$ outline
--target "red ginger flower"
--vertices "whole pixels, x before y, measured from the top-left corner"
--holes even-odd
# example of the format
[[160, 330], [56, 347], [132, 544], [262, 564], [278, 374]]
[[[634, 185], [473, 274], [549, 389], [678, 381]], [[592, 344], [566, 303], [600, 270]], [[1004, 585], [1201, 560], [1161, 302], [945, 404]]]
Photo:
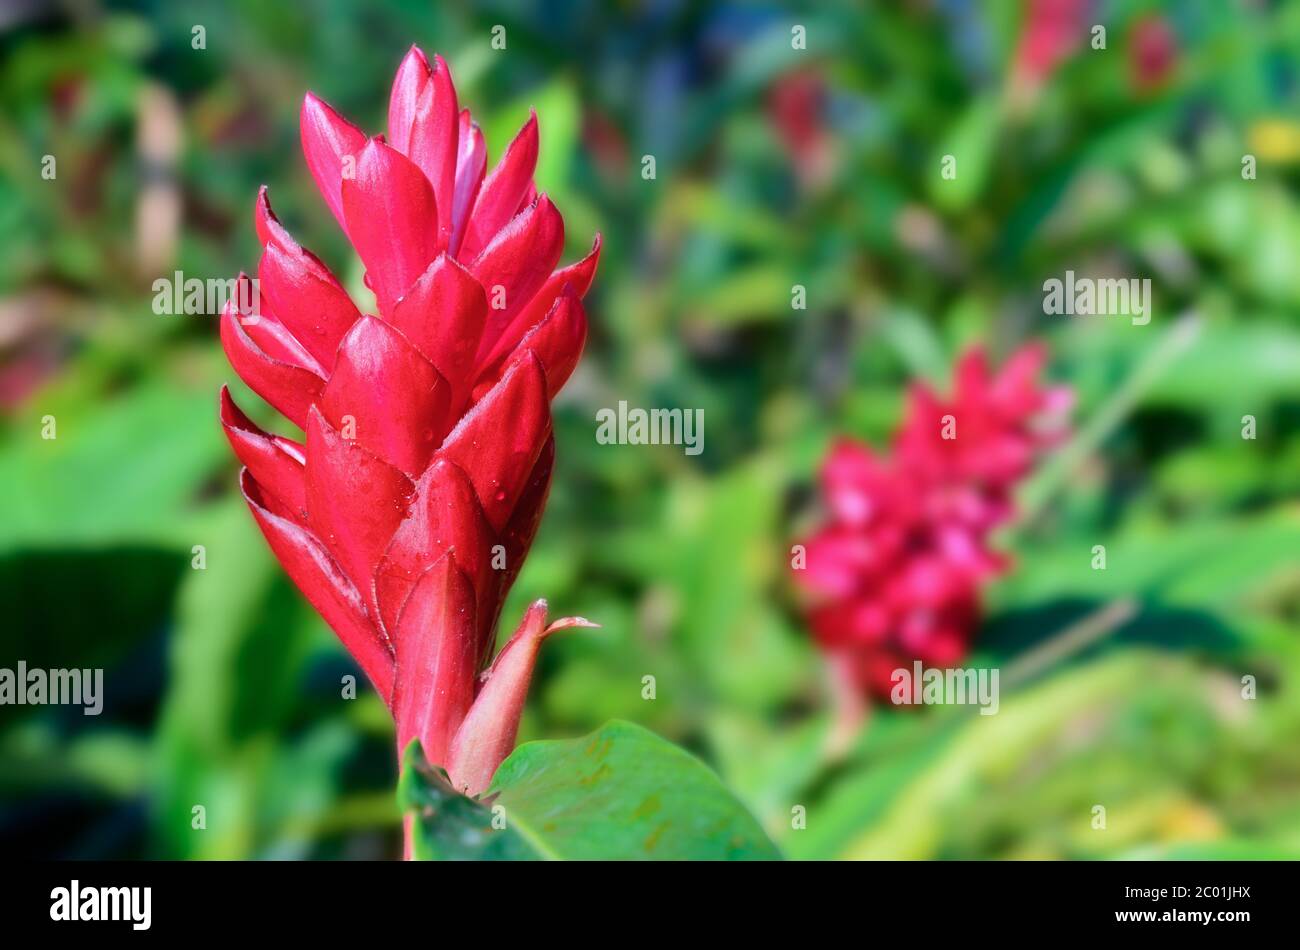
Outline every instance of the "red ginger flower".
[[997, 376], [991, 374], [982, 350], [967, 351], [958, 364], [954, 394], [946, 401], [921, 385], [912, 386], [904, 422], [895, 435], [892, 458], [879, 458], [866, 446], [844, 438], [831, 449], [820, 476], [830, 518], [806, 544], [806, 565], [792, 573], [809, 600], [808, 617], [813, 633], [841, 673], [858, 688], [888, 697], [893, 671], [919, 660], [926, 666], [951, 666], [965, 655], [979, 619], [981, 583], [1007, 569], [1007, 559], [989, 547], [990, 532], [1013, 514], [1012, 490], [1030, 469], [1036, 454], [1062, 434], [1054, 422], [1068, 406], [1071, 396], [1066, 389], [1043, 389], [1036, 381], [1047, 353], [1039, 346], [1026, 346], [1012, 356]]
[[277, 220], [262, 188], [254, 217], [261, 244], [259, 312], [230, 303], [221, 317], [221, 340], [232, 365], [245, 383], [307, 434], [303, 443], [263, 432], [221, 391], [221, 421], [243, 469], [242, 491], [274, 553], [297, 586], [341, 639], [391, 708], [400, 751], [412, 738], [470, 794], [480, 793], [511, 749], [540, 641], [553, 630], [586, 622], [573, 618], [546, 626], [544, 600], [530, 607], [518, 631], [488, 669], [499, 612], [533, 539], [549, 489], [554, 450], [549, 402], [572, 374], [584, 346], [587, 322], [581, 303], [596, 270], [599, 236], [589, 256], [557, 271], [565, 237], [560, 213], [532, 182], [539, 147], [535, 114], [488, 174], [484, 138], [467, 110], [460, 110], [446, 63], [412, 48], [398, 69], [389, 104], [389, 137], [368, 137], [311, 93], [300, 113], [303, 150], [317, 186], [364, 264], [379, 314], [363, 314], [323, 263], [293, 240]]

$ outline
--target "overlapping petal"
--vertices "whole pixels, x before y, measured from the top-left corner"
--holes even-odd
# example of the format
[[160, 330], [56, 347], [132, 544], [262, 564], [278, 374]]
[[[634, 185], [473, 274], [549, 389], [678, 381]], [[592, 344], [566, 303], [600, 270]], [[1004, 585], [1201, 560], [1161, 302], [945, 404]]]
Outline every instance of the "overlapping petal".
[[444, 247], [449, 243], [452, 226], [455, 184], [459, 154], [460, 119], [456, 93], [446, 65], [440, 56], [435, 56], [433, 67], [416, 101], [407, 146], [403, 151], [422, 170], [434, 189], [438, 210], [439, 244]]
[[486, 321], [487, 303], [482, 286], [454, 259], [444, 254], [438, 257], [395, 305], [389, 320], [439, 371], [450, 387], [452, 412], [458, 412], [464, 407], [477, 365], [475, 359]]
[[280, 241], [272, 241], [266, 245], [258, 270], [261, 293], [269, 301], [282, 324], [325, 372], [332, 369], [339, 342], [361, 315], [340, 283], [318, 259], [300, 247], [285, 248]]
[[254, 391], [299, 428], [305, 428], [308, 411], [319, 397], [325, 381], [320, 376], [303, 366], [270, 356], [251, 339], [244, 325], [244, 319], [233, 306], [228, 304], [220, 317], [220, 335], [223, 347], [232, 366], [239, 375]]
[[364, 599], [351, 580], [341, 569], [320, 539], [282, 512], [273, 511], [256, 483], [247, 472], [241, 477], [243, 494], [273, 552], [291, 579], [335, 632], [386, 701], [391, 697], [394, 681], [392, 652], [380, 637], [370, 619]]
[[468, 576], [458, 568], [456, 553], [449, 549], [420, 575], [410, 591], [396, 623], [396, 670], [393, 703], [399, 753], [412, 738], [418, 738], [431, 761], [445, 763], [453, 737], [473, 704], [479, 667], [475, 639], [477, 606], [474, 588]]
[[491, 548], [497, 541], [496, 534], [483, 516], [474, 487], [463, 470], [453, 462], [441, 458], [431, 465], [416, 485], [408, 513], [396, 530], [377, 568], [375, 578], [379, 615], [387, 629], [395, 629], [397, 616], [412, 587], [423, 572], [448, 550], [456, 550], [459, 564], [469, 573], [479, 594], [477, 602], [484, 616], [492, 610], [499, 576], [491, 567]]
[[304, 447], [290, 440], [267, 433], [250, 420], [234, 402], [226, 386], [222, 386], [220, 393], [222, 426], [235, 454], [256, 481], [274, 496], [294, 520], [305, 523], [307, 515]]
[[343, 229], [348, 230], [343, 210], [342, 187], [345, 173], [354, 173], [362, 149], [366, 142], [366, 136], [323, 101], [310, 93], [305, 97], [300, 117], [301, 140], [308, 167], [326, 203]]
[[540, 361], [528, 351], [490, 392], [471, 409], [447, 438], [437, 455], [455, 463], [469, 474], [484, 513], [494, 530], [502, 530], [528, 485], [528, 478], [552, 430], [545, 376]]
[[518, 212], [528, 196], [539, 153], [538, 124], [536, 114], [530, 110], [529, 118], [508, 147], [497, 165], [483, 182], [474, 205], [462, 251], [467, 256], [475, 256], [484, 249]]
[[[536, 330], [547, 318], [562, 295], [568, 293], [580, 300], [587, 292], [592, 282], [599, 259], [601, 240], [598, 234], [589, 255], [577, 262], [554, 272], [536, 293], [507, 324], [500, 328], [496, 338], [482, 363], [486, 368], [483, 374], [494, 379], [500, 375], [500, 369], [524, 336]], [[553, 390], [557, 392], [567, 380], [569, 373], [551, 373]], [[574, 337], [578, 351], [573, 360], [575, 365], [586, 336], [584, 315], [581, 334]], [[544, 365], [550, 369], [551, 362], [543, 358]]]
[[406, 515], [414, 486], [410, 479], [395, 467], [375, 456], [333, 428], [317, 408], [311, 407], [306, 432], [306, 480], [308, 515], [312, 526], [368, 601], [372, 600], [373, 576], [375, 567], [396, 530]]
[[366, 268], [368, 280], [377, 297], [381, 313], [391, 313], [393, 305], [417, 279], [440, 252], [436, 203], [433, 189], [422, 171], [401, 153], [373, 138], [360, 151], [355, 177], [344, 179], [341, 190], [343, 211], [351, 241]]
[[[376, 318], [367, 316], [357, 321], [341, 343], [334, 372], [324, 388], [320, 404], [323, 414], [336, 429], [352, 432], [356, 443], [414, 479], [423, 471], [449, 427], [450, 387], [437, 369], [396, 330]], [[384, 379], [389, 386], [376, 388], [375, 379]], [[401, 392], [402, 399], [390, 399], [390, 391]]]
[[497, 235], [469, 267], [470, 272], [486, 290], [489, 303], [488, 316], [476, 359], [483, 363], [516, 317], [543, 287], [558, 261], [563, 249], [564, 233], [563, 220], [550, 200], [544, 194], [533, 204], [517, 215]]
[[459, 148], [453, 204], [453, 227], [450, 246], [451, 254], [459, 254], [464, 238], [469, 220], [470, 211], [477, 199], [485, 175], [487, 155], [485, 139], [478, 125], [474, 123], [468, 110], [463, 110], [460, 117]]

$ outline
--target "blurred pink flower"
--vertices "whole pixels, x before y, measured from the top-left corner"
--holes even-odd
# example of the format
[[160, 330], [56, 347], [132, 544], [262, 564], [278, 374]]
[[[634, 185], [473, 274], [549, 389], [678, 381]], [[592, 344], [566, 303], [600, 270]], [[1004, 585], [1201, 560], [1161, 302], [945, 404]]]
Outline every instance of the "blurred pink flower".
[[881, 457], [865, 445], [843, 438], [833, 446], [823, 465], [820, 482], [829, 518], [806, 543], [806, 564], [792, 573], [805, 598], [811, 631], [838, 671], [861, 690], [888, 696], [892, 671], [918, 660], [927, 666], [952, 666], [965, 655], [979, 620], [982, 583], [1008, 569], [1009, 559], [989, 546], [990, 533], [1014, 514], [1013, 491], [1043, 448], [1061, 439], [1072, 395], [1067, 388], [1045, 388], [1037, 381], [1047, 354], [1043, 347], [1029, 344], [1012, 355], [997, 374], [991, 372], [982, 349], [968, 350], [956, 367], [954, 393], [946, 400], [919, 383], [911, 387], [905, 418], [895, 436], [890, 457]]
[[1080, 46], [1085, 37], [1085, 17], [1090, 5], [1089, 0], [1030, 0], [1025, 18], [1025, 24], [1014, 55], [1013, 76], [1017, 85], [1035, 87], [1046, 81], [1059, 64]]
[[1151, 91], [1161, 86], [1170, 75], [1177, 57], [1177, 40], [1167, 20], [1155, 14], [1141, 17], [1134, 25], [1129, 47], [1129, 58], [1132, 81], [1135, 88], [1142, 91]]
[[819, 73], [811, 70], [801, 70], [781, 76], [772, 86], [767, 96], [767, 113], [774, 129], [790, 158], [797, 176], [802, 183], [811, 186], [823, 185], [833, 170], [833, 145], [824, 117], [828, 95], [825, 81]]

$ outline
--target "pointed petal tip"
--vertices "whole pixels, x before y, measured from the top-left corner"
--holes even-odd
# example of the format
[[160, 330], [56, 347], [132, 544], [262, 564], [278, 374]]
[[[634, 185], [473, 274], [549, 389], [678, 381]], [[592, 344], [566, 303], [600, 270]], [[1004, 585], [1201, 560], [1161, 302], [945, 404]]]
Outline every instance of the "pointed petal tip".
[[278, 237], [282, 236], [283, 229], [279, 224], [271, 205], [267, 185], [263, 184], [259, 187], [255, 203], [254, 223], [259, 242], [265, 247]]
[[237, 425], [245, 418], [242, 412], [234, 401], [227, 384], [223, 383], [219, 390], [219, 416], [221, 423], [225, 426]]
[[600, 624], [579, 616], [560, 618], [548, 625], [542, 633], [543, 637], [562, 630], [574, 628], [601, 629]]
[[540, 640], [544, 639], [553, 633], [572, 628], [586, 628], [599, 629], [601, 625], [584, 617], [574, 616], [560, 618], [543, 627], [549, 607], [548, 601], [544, 598], [539, 598], [531, 603], [526, 610], [516, 635], [533, 636]]
[[539, 598], [529, 606], [516, 632], [498, 654], [488, 671], [484, 683], [452, 741], [448, 772], [456, 786], [465, 794], [475, 797], [489, 789], [494, 772], [514, 748], [519, 724], [541, 643], [549, 633], [569, 627], [591, 625], [582, 618], [568, 617], [543, 628], [547, 601]]

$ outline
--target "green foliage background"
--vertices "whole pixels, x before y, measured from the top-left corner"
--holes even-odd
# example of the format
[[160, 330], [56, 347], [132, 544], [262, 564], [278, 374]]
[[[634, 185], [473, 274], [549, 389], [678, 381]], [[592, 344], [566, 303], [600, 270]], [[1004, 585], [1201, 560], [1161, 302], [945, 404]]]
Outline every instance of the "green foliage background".
[[[574, 738], [620, 717], [683, 745], [712, 765], [789, 857], [1268, 857], [1300, 855], [1300, 244], [1299, 3], [1094, 2], [1084, 21], [1108, 26], [1106, 50], [1080, 45], [1026, 105], [1012, 97], [1011, 57], [1025, 20], [1022, 3], [685, 3], [156, 2], [13, 5], [0, 47], [0, 666], [106, 667], [106, 712], [0, 706], [0, 828], [7, 854], [70, 857], [393, 857], [399, 836], [392, 731], [377, 697], [338, 698], [351, 662], [276, 567], [235, 491], [236, 469], [216, 423], [216, 389], [230, 380], [211, 317], [154, 315], [150, 282], [161, 273], [225, 278], [257, 262], [251, 212], [257, 185], [267, 183], [282, 221], [355, 287], [362, 275], [307, 175], [297, 144], [297, 106], [310, 88], [369, 130], [382, 130], [391, 74], [410, 43], [444, 54], [496, 157], [533, 105], [542, 125], [540, 184], [564, 211], [572, 261], [603, 231], [606, 248], [588, 306], [593, 330], [582, 368], [555, 407], [559, 463], [544, 526], [504, 614], [509, 625], [535, 596], [604, 624], [547, 643], [521, 738]], [[1004, 669], [1001, 713], [881, 710], [839, 755], [828, 750], [831, 705], [819, 657], [802, 630], [785, 577], [789, 545], [816, 517], [809, 490], [822, 451], [837, 432], [883, 442], [896, 422], [909, 379], [946, 380], [955, 353], [978, 340], [1000, 355], [1037, 336], [1052, 345], [1051, 377], [1077, 390], [1077, 436], [1026, 487], [1023, 516], [1003, 540], [1019, 566], [993, 589], [975, 660]], [[1042, 316], [1041, 282], [1070, 268], [1152, 277], [1156, 312], [1150, 324]], [[596, 444], [594, 412], [618, 403], [705, 410], [705, 451]], [[772, 116], [772, 90], [796, 72], [821, 77], [828, 171], [799, 177]], [[141, 271], [144, 183], [164, 188], [183, 209], [164, 267]], [[1134, 80], [1135, 33], [1158, 16], [1176, 37], [1170, 75], [1151, 89]], [[141, 159], [140, 129], [174, 103], [181, 146], [172, 169]], [[938, 178], [939, 156], [959, 156], [958, 182]], [[1090, 570], [1094, 544], [1107, 545], [1108, 570]], [[790, 49], [794, 23], [807, 27], [808, 51]], [[790, 309], [791, 285], [807, 287], [807, 310]], [[492, 25], [507, 27], [507, 50], [489, 48]], [[1258, 179], [1242, 180], [1243, 154], [1258, 157]], [[641, 155], [656, 156], [656, 180], [641, 179]], [[57, 156], [57, 180], [40, 178], [44, 155]], [[57, 440], [40, 439], [43, 416], [57, 418]], [[1245, 414], [1259, 421], [1255, 441], [1240, 438]], [[1239, 695], [1245, 674], [1260, 684], [1255, 701]], [[193, 805], [206, 807], [207, 830], [191, 828]], [[1107, 807], [1107, 830], [1090, 825], [1095, 804]], [[190, 569], [196, 544], [206, 547], [206, 571]], [[206, 49], [191, 48], [193, 25], [205, 26]], [[656, 699], [642, 699], [643, 676], [656, 676]]]

